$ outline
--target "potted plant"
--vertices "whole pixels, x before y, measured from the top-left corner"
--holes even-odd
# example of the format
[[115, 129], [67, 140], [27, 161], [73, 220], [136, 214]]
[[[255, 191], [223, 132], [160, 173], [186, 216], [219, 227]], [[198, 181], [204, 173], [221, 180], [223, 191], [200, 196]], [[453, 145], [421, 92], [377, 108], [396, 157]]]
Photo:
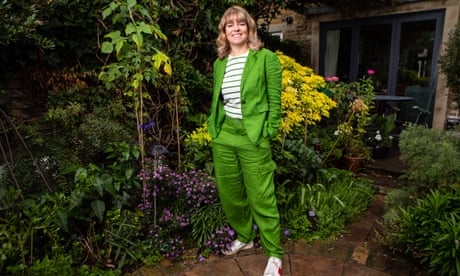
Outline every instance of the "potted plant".
[[336, 116], [337, 128], [334, 133], [337, 137], [335, 147], [341, 148], [347, 165], [347, 170], [356, 171], [363, 163], [371, 158], [371, 150], [366, 141], [367, 128], [372, 120], [370, 113], [373, 103], [374, 89], [371, 75], [375, 72], [372, 70], [368, 70], [368, 75], [358, 81], [350, 83], [339, 82], [337, 78], [329, 79], [327, 90], [331, 93], [337, 102]]
[[393, 144], [393, 138], [392, 133], [396, 126], [395, 122], [397, 115], [394, 113], [387, 115], [377, 115], [374, 122], [376, 129], [369, 133], [368, 139], [368, 143], [372, 148], [372, 157], [378, 159], [385, 158], [389, 153]]

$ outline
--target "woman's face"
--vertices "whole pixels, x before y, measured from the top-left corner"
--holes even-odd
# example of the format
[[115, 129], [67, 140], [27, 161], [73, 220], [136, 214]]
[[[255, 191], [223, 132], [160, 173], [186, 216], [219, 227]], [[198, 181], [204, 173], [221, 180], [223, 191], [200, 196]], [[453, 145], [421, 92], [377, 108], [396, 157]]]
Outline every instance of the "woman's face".
[[243, 46], [247, 44], [248, 38], [248, 27], [245, 20], [243, 21], [239, 20], [235, 17], [229, 19], [226, 23], [225, 28], [225, 34], [228, 41], [232, 47], [235, 46], [239, 46], [239, 47]]

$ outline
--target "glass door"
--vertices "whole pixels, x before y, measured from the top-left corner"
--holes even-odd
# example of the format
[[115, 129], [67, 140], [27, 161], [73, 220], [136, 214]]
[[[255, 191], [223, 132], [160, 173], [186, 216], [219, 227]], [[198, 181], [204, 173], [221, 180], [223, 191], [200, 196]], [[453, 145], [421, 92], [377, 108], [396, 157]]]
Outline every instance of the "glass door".
[[406, 87], [411, 85], [428, 86], [430, 85], [430, 77], [432, 74], [432, 55], [433, 55], [436, 24], [436, 20], [425, 20], [427, 21], [403, 22], [401, 26], [398, 71], [397, 77], [396, 92], [397, 95], [403, 95]]
[[326, 47], [324, 57], [324, 76], [328, 77], [337, 76], [340, 81], [350, 81], [350, 58], [346, 59], [342, 57], [349, 57], [351, 52], [351, 40], [352, 28], [338, 28], [328, 30], [326, 34]]
[[386, 93], [388, 84], [388, 77], [391, 45], [392, 25], [390, 24], [379, 24], [375, 25], [361, 26], [360, 31], [358, 65], [358, 79], [366, 75], [368, 70], [374, 70], [374, 80], [376, 92]]

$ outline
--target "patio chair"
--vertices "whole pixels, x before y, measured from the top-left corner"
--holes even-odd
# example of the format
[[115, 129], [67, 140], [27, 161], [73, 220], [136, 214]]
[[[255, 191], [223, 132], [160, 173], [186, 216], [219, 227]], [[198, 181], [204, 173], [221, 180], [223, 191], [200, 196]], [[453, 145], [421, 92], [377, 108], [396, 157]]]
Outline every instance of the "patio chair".
[[412, 97], [415, 100], [407, 102], [401, 102], [399, 107], [393, 107], [393, 110], [397, 112], [398, 116], [398, 123], [402, 124], [409, 123], [424, 125], [428, 128], [428, 122], [427, 120], [431, 114], [431, 109], [432, 101], [435, 89], [431, 87], [415, 86], [407, 86], [405, 90], [404, 96]]

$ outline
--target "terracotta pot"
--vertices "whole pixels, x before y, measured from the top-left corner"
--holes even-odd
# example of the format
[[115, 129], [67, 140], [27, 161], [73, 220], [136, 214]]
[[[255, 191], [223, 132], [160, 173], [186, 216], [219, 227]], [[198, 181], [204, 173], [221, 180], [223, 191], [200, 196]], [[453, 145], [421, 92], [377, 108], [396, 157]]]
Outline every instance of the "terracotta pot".
[[363, 157], [357, 157], [345, 155], [344, 157], [345, 159], [346, 168], [354, 173], [356, 173], [362, 166], [365, 160], [365, 158]]

